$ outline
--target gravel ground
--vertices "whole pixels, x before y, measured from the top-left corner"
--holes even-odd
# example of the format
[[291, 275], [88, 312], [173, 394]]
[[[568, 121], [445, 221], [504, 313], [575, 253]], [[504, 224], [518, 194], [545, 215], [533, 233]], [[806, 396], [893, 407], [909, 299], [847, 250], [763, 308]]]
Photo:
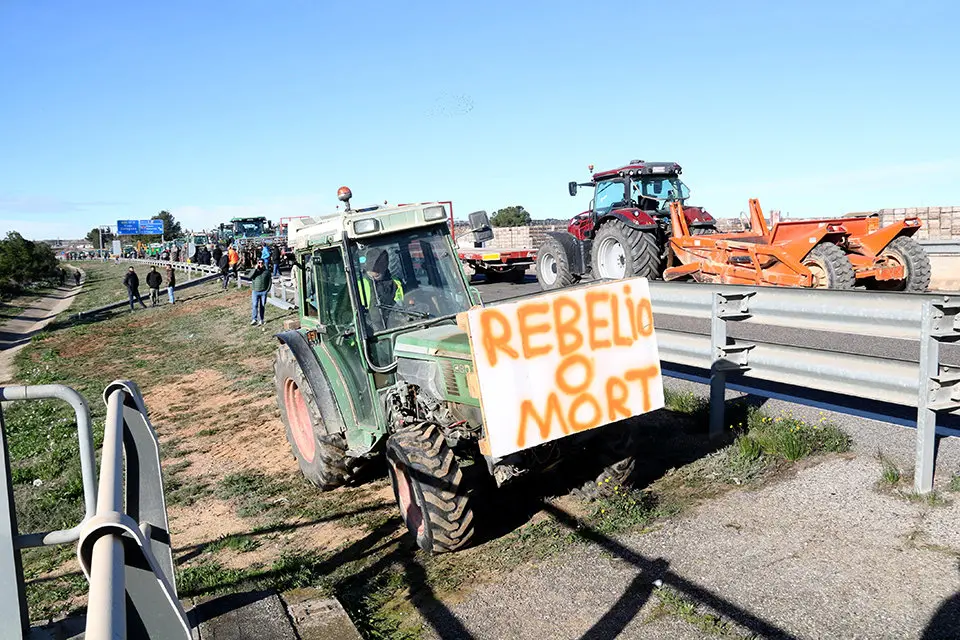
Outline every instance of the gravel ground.
[[[468, 593], [445, 597], [441, 615], [428, 613], [428, 637], [441, 638], [714, 638], [688, 619], [656, 614], [660, 583], [698, 604], [697, 613], [715, 613], [733, 626], [721, 637], [802, 638], [960, 638], [960, 498], [947, 493], [947, 503], [933, 506], [881, 492], [875, 487], [881, 473], [877, 452], [895, 461], [909, 479], [914, 464], [915, 430], [769, 399], [763, 406], [768, 413], [784, 411], [813, 422], [825, 417], [844, 428], [855, 439], [852, 455], [831, 457], [819, 464], [799, 465], [797, 472], [762, 489], [730, 492], [648, 532], [611, 539], [602, 536], [540, 564], [527, 564]], [[960, 468], [960, 438], [942, 438], [938, 450], [937, 484], [941, 489]], [[530, 276], [525, 284], [476, 284], [487, 301], [538, 291], [538, 284]], [[669, 378], [667, 387], [707, 396], [706, 386]]]
[[[687, 515], [649, 532], [572, 548], [570, 552], [539, 565], [525, 565], [447, 606], [474, 638], [713, 638], [693, 624], [670, 616], [650, 618], [659, 599], [654, 581], [659, 579], [700, 605], [700, 611], [718, 613], [740, 634], [772, 638], [958, 638], [960, 605], [948, 602], [960, 591], [957, 556], [960, 551], [960, 508], [954, 505], [930, 506], [876, 491], [880, 465], [868, 456], [838, 456], [800, 470], [794, 476], [761, 489], [737, 491], [703, 505]], [[427, 637], [458, 638], [440, 624]]]

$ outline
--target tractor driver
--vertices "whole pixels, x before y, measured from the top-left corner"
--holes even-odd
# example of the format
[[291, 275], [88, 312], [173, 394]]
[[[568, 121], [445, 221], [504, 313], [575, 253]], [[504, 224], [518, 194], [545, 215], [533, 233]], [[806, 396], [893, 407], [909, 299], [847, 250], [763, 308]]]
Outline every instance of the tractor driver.
[[[400, 280], [391, 276], [389, 269], [389, 253], [385, 250], [374, 246], [365, 251], [361, 258], [361, 266], [364, 272], [358, 280], [358, 291], [361, 304], [369, 311], [373, 311], [373, 306], [379, 310], [382, 307], [388, 308], [397, 306], [403, 301], [404, 293]], [[386, 316], [382, 325], [386, 328]], [[376, 305], [372, 304], [375, 300]]]

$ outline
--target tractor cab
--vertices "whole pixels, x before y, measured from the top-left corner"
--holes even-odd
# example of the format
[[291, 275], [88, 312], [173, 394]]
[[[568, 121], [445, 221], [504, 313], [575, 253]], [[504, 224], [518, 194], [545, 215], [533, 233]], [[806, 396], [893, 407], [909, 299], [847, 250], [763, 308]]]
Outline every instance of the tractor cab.
[[233, 235], [234, 239], [241, 239], [258, 238], [264, 235], [267, 225], [267, 219], [264, 217], [251, 217], [249, 218], [237, 218], [231, 219]]
[[569, 183], [569, 192], [571, 196], [577, 195], [578, 187], [594, 187], [594, 197], [589, 210], [577, 218], [590, 218], [590, 231], [604, 218], [613, 215], [625, 215], [636, 223], [649, 225], [655, 223], [653, 218], [669, 219], [669, 202], [680, 201], [682, 205], [690, 196], [689, 188], [678, 178], [682, 170], [676, 162], [645, 162], [641, 160], [632, 160], [629, 164], [616, 169], [594, 173], [591, 182], [580, 184], [574, 181]]
[[290, 226], [290, 235], [295, 252], [300, 303], [300, 330], [323, 361], [327, 358], [343, 387], [344, 406], [349, 406], [360, 429], [348, 433], [347, 438], [352, 448], [363, 450], [371, 447], [384, 430], [385, 417], [379, 395], [396, 382], [397, 359], [412, 349], [422, 333], [432, 345], [439, 339], [435, 332], [459, 333], [459, 343], [451, 348], [469, 350], [465, 336], [456, 328], [456, 315], [479, 303], [479, 297], [470, 289], [450, 236], [446, 210], [441, 203], [349, 209], [349, 198], [346, 211], [329, 216], [295, 221]]
[[569, 286], [588, 276], [601, 279], [617, 279], [633, 276], [659, 279], [668, 259], [668, 241], [672, 234], [670, 204], [677, 203], [688, 227], [698, 233], [713, 233], [716, 225], [714, 218], [700, 207], [686, 206], [690, 191], [680, 179], [681, 166], [674, 162], [650, 162], [631, 160], [628, 164], [618, 168], [594, 173], [591, 165], [592, 180], [585, 183], [570, 182], [567, 187], [571, 196], [577, 195], [579, 186], [594, 188], [594, 196], [587, 210], [571, 219], [566, 232], [547, 232], [547, 238], [538, 251], [537, 266], [538, 279], [543, 289], [548, 290]]

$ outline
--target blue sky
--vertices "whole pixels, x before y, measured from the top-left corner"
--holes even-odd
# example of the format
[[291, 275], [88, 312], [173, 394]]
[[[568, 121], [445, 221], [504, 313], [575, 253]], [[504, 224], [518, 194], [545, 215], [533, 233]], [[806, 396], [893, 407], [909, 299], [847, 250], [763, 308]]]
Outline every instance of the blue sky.
[[955, 41], [960, 3], [892, 0], [790, 3], [769, 1], [576, 3], [570, 2], [326, 2], [301, 0], [157, 3], [32, 0], [5, 0], [0, 8], [0, 233], [14, 228], [31, 237], [78, 237], [94, 226], [170, 210], [190, 228], [210, 227], [235, 215], [304, 215], [332, 211], [338, 186], [350, 185], [357, 204], [452, 199], [459, 218], [476, 209], [522, 204], [537, 218], [567, 218], [586, 208], [589, 195], [567, 196], [566, 181], [587, 178], [587, 164], [606, 169], [634, 158], [679, 161], [695, 202], [722, 217], [744, 210], [750, 197], [795, 216], [825, 216], [897, 206], [960, 205], [959, 53]]

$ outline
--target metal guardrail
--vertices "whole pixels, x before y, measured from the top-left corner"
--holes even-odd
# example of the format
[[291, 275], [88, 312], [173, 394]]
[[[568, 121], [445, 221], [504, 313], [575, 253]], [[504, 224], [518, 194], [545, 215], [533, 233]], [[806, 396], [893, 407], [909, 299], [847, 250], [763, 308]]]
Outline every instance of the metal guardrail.
[[113, 382], [104, 392], [107, 409], [99, 486], [96, 481], [89, 410], [81, 395], [64, 385], [0, 387], [0, 400], [63, 399], [73, 406], [77, 420], [85, 514], [79, 525], [66, 530], [22, 535], [18, 531], [5, 424], [0, 410], [0, 573], [0, 616], [4, 629], [28, 637], [30, 631], [20, 550], [26, 547], [77, 542], [79, 562], [90, 584], [85, 637], [91, 640], [133, 638], [190, 638], [189, 623], [177, 596], [165, 507], [157, 437], [148, 419], [141, 393], [132, 381]]
[[656, 281], [649, 284], [655, 313], [709, 320], [712, 316], [712, 300], [717, 293], [731, 300], [742, 299], [749, 313], [741, 320], [745, 323], [817, 331], [834, 331], [915, 340], [920, 338], [923, 306], [930, 301], [947, 303], [958, 298], [940, 294], [817, 289], [681, 283]]
[[945, 255], [960, 256], [960, 240], [921, 240], [920, 243], [929, 255]]
[[[723, 430], [726, 387], [767, 397], [774, 397], [852, 414], [886, 418], [898, 414], [902, 425], [913, 422], [902, 419], [914, 410], [917, 433], [915, 488], [920, 493], [930, 492], [933, 483], [935, 440], [938, 413], [960, 415], [960, 372], [940, 362], [940, 344], [960, 341], [960, 301], [940, 296], [797, 290], [766, 287], [689, 287], [667, 283], [650, 283], [654, 312], [710, 319], [710, 335], [656, 328], [663, 373], [710, 383], [710, 431], [714, 436]], [[894, 361], [881, 356], [843, 353], [814, 347], [729, 338], [727, 329], [730, 322], [757, 322], [768, 325], [847, 334], [856, 333], [883, 338], [910, 338], [920, 341], [920, 362]]]

